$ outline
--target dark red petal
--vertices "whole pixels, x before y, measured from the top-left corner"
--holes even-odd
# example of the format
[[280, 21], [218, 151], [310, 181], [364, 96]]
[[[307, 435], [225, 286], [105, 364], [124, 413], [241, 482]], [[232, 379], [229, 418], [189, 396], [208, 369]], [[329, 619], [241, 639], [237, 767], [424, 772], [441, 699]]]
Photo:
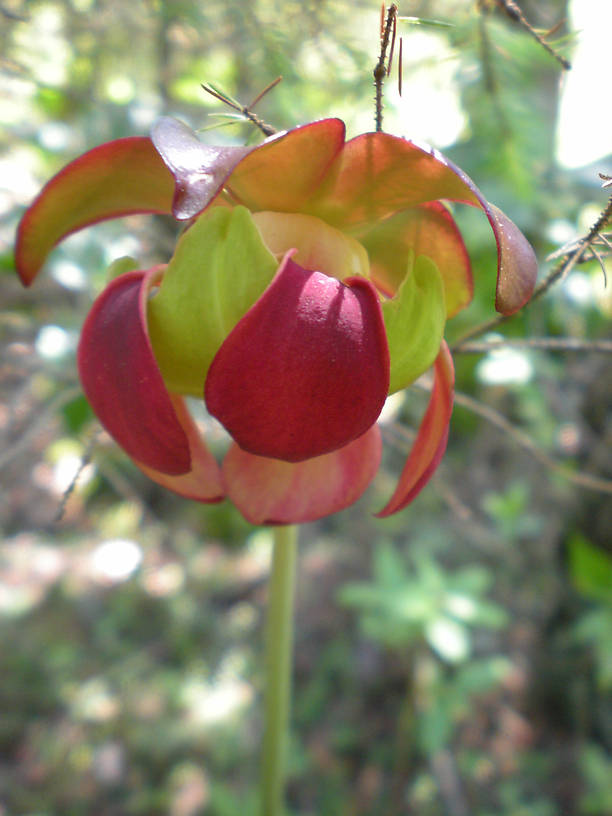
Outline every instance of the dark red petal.
[[15, 254], [16, 269], [24, 285], [29, 285], [35, 277], [53, 246], [69, 234], [99, 221], [134, 213], [170, 213], [172, 198], [172, 177], [148, 138], [132, 137], [109, 142], [87, 152], [69, 164], [47, 183], [32, 205], [27, 210], [19, 226]]
[[366, 279], [350, 278], [344, 283], [320, 273], [304, 270], [287, 255], [270, 286], [228, 335], [214, 359], [206, 379], [205, 398], [209, 412], [218, 418], [241, 447], [250, 453], [295, 462], [321, 455], [342, 447], [363, 434], [376, 420], [385, 401], [389, 384], [389, 355], [380, 304], [373, 286]]
[[344, 509], [359, 499], [375, 475], [381, 459], [381, 439], [378, 427], [374, 425], [362, 436], [337, 451], [299, 463], [292, 463], [251, 455], [234, 444], [229, 450], [223, 464], [223, 473], [229, 498], [252, 524], [288, 524], [309, 522]]
[[180, 397], [170, 395], [178, 420], [185, 432], [189, 443], [191, 463], [191, 470], [186, 474], [172, 475], [147, 467], [140, 463], [136, 462], [143, 472], [155, 482], [185, 498], [207, 503], [214, 503], [222, 500], [225, 496], [221, 472], [218, 464], [202, 438], [194, 421], [187, 410], [184, 400]]
[[113, 280], [95, 301], [83, 327], [78, 350], [78, 367], [85, 393], [94, 411], [107, 431], [132, 458], [149, 468], [173, 475], [190, 472], [191, 460], [187, 435], [178, 419], [154, 357], [146, 326], [146, 299], [151, 279], [159, 272], [151, 269], [150, 273], [129, 272]]
[[388, 503], [376, 516], [386, 517], [403, 509], [414, 499], [431, 478], [442, 458], [446, 448], [454, 395], [454, 365], [447, 346], [444, 341], [434, 365], [434, 383], [429, 403], [425, 414], [418, 431], [416, 439], [406, 462], [395, 491]]
[[248, 147], [228, 146], [210, 146], [200, 141], [194, 131], [180, 121], [170, 117], [162, 117], [155, 124], [151, 133], [152, 140], [161, 157], [174, 177], [175, 187], [172, 209], [173, 215], [180, 220], [190, 219], [208, 206], [221, 190], [225, 182], [235, 167], [247, 154], [256, 149], [258, 145]]

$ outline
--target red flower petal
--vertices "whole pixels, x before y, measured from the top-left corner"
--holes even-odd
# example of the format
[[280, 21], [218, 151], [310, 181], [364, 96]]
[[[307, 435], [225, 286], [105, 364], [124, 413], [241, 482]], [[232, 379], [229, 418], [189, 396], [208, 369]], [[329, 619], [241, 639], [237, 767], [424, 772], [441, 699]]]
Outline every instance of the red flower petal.
[[430, 479], [442, 458], [446, 447], [454, 393], [454, 366], [447, 345], [443, 342], [438, 356], [434, 364], [434, 384], [427, 409], [418, 431], [415, 442], [404, 467], [394, 494], [384, 508], [376, 516], [386, 517], [403, 509], [414, 499]]
[[376, 420], [385, 401], [389, 384], [389, 355], [380, 304], [373, 286], [363, 278], [350, 278], [344, 283], [320, 273], [305, 270], [291, 260], [288, 253], [268, 289], [232, 330], [215, 356], [206, 378], [205, 399], [209, 412], [217, 417], [243, 449], [258, 455], [296, 462], [336, 450], [362, 435]]
[[179, 475], [171, 475], [145, 466], [140, 463], [135, 462], [149, 478], [166, 488], [188, 499], [209, 503], [214, 503], [220, 501], [225, 497], [220, 468], [212, 454], [203, 441], [196, 425], [186, 408], [183, 398], [170, 395], [173, 406], [178, 420], [186, 434], [189, 446], [191, 461], [191, 469], [188, 473]]
[[225, 182], [235, 167], [247, 154], [256, 149], [257, 145], [248, 147], [226, 146], [211, 146], [201, 142], [195, 133], [187, 125], [171, 117], [162, 117], [153, 126], [151, 138], [160, 155], [175, 179], [175, 187], [172, 209], [173, 215], [180, 220], [190, 219], [208, 206], [221, 190]]
[[133, 137], [121, 139], [96, 147], [70, 163], [48, 182], [24, 216], [18, 228], [15, 259], [17, 271], [24, 285], [29, 285], [38, 273], [51, 249], [63, 238], [75, 231], [102, 220], [134, 213], [170, 213], [173, 187], [172, 177], [148, 138]]
[[445, 199], [469, 204], [483, 209], [492, 227], [498, 247], [498, 283], [496, 297], [496, 309], [505, 314], [511, 314], [522, 306], [532, 294], [537, 274], [537, 263], [533, 250], [518, 228], [497, 208], [489, 204], [473, 181], [462, 171], [435, 149], [413, 143], [386, 133], [366, 133], [348, 142], [331, 167], [325, 180], [313, 198], [303, 210], [341, 228], [359, 224], [370, 224], [402, 210], [430, 201]]
[[83, 326], [78, 351], [79, 374], [87, 397], [102, 424], [124, 450], [139, 463], [172, 476], [187, 473], [192, 469], [188, 438], [177, 416], [155, 360], [146, 327], [146, 299], [151, 285], [158, 277], [161, 271], [154, 269], [148, 272], [130, 272], [115, 278], [96, 300]]
[[290, 463], [249, 454], [234, 444], [229, 450], [222, 465], [228, 496], [249, 522], [256, 524], [287, 524], [309, 522], [344, 509], [359, 499], [375, 475], [381, 459], [381, 439], [378, 427], [374, 425], [365, 434], [339, 450], [300, 463]]

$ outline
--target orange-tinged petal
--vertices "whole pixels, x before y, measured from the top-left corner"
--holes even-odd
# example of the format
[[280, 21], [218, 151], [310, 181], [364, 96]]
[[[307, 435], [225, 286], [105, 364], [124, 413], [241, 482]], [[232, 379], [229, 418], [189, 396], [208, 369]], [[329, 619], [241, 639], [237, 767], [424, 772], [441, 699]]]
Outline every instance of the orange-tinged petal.
[[331, 166], [326, 178], [303, 211], [317, 216], [340, 228], [371, 224], [407, 208], [428, 202], [443, 199], [465, 203], [483, 209], [492, 227], [498, 247], [498, 282], [496, 296], [496, 309], [505, 314], [511, 314], [522, 306], [532, 294], [537, 274], [537, 263], [533, 250], [518, 228], [499, 210], [487, 202], [478, 188], [466, 174], [436, 150], [384, 133], [367, 133], [350, 140]]
[[129, 137], [104, 144], [89, 151], [70, 163], [48, 182], [25, 214], [18, 228], [15, 258], [16, 268], [24, 285], [29, 285], [38, 273], [51, 249], [69, 234], [99, 221], [135, 213], [170, 213], [173, 193], [173, 179], [149, 138]]
[[142, 471], [155, 482], [185, 498], [206, 503], [214, 503], [222, 500], [225, 496], [220, 467], [203, 440], [195, 423], [188, 411], [182, 398], [170, 395], [177, 418], [187, 437], [191, 460], [191, 468], [189, 472], [181, 475], [172, 475], [158, 471], [136, 462]]
[[205, 386], [205, 399], [209, 412], [218, 419], [242, 448], [257, 455], [295, 462], [321, 455], [342, 447], [363, 434], [376, 420], [384, 404], [389, 386], [389, 353], [380, 303], [374, 287], [365, 278], [350, 278], [344, 283], [320, 273], [302, 269], [288, 254], [267, 290], [231, 331], [219, 349], [209, 369]]
[[442, 277], [444, 286], [447, 317], [451, 317], [470, 303], [473, 295], [473, 281], [469, 257], [461, 235], [449, 211], [440, 202], [432, 202], [398, 213], [376, 224], [357, 236], [368, 252], [371, 264], [371, 277], [380, 289], [392, 296], [396, 293], [406, 274], [407, 260], [412, 249], [415, 256], [426, 255], [435, 263]]
[[256, 524], [289, 524], [313, 521], [346, 508], [359, 499], [372, 480], [379, 466], [381, 455], [381, 438], [378, 426], [372, 426], [366, 433], [343, 448], [328, 454], [298, 463], [292, 463], [256, 456], [245, 452], [235, 444], [229, 449], [223, 464], [223, 472], [228, 496], [249, 522]]
[[443, 342], [438, 356], [434, 364], [434, 384], [427, 409], [418, 431], [416, 439], [404, 467], [394, 494], [384, 508], [376, 516], [386, 517], [403, 509], [414, 499], [427, 483], [435, 471], [444, 454], [446, 447], [454, 394], [454, 365], [447, 345]]
[[232, 174], [227, 186], [233, 197], [254, 212], [265, 210], [284, 212], [299, 212], [321, 183], [334, 159], [338, 156], [344, 144], [345, 130], [344, 123], [338, 119], [326, 119], [301, 126], [270, 138], [260, 145], [241, 161]]

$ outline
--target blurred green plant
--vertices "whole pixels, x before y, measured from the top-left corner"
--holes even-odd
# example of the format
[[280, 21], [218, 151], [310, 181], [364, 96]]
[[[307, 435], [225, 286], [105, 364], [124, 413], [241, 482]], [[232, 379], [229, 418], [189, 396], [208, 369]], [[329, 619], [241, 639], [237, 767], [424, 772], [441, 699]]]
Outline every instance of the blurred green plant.
[[500, 629], [506, 625], [508, 619], [504, 608], [486, 598], [493, 582], [492, 572], [483, 567], [466, 567], [453, 571], [446, 570], [427, 553], [417, 549], [408, 562], [390, 542], [382, 542], [375, 547], [373, 558], [373, 577], [371, 581], [345, 584], [338, 596], [340, 603], [357, 611], [363, 635], [399, 654], [405, 665], [407, 680], [406, 694], [398, 722], [398, 764], [414, 743], [423, 755], [433, 758], [449, 744], [457, 724], [469, 715], [473, 698], [497, 684], [509, 670], [509, 663], [504, 657], [492, 656], [480, 659], [471, 657], [474, 636], [479, 628]]
[[392, 649], [400, 649], [427, 644], [442, 661], [453, 664], [461, 663], [469, 657], [471, 649], [472, 628], [481, 627], [497, 629], [503, 627], [508, 619], [503, 608], [487, 599], [486, 594], [493, 584], [493, 577], [489, 570], [481, 566], [466, 567], [453, 572], [447, 571], [425, 552], [415, 552], [409, 566], [390, 542], [381, 542], [374, 551], [372, 581], [346, 584], [339, 594], [340, 603], [359, 612], [361, 628], [366, 636]]
[[568, 541], [570, 573], [576, 589], [586, 600], [591, 602], [591, 607], [580, 616], [572, 628], [573, 637], [580, 643], [590, 648], [596, 665], [596, 678], [599, 689], [603, 692], [612, 691], [612, 557], [591, 543], [579, 533], [575, 533]]

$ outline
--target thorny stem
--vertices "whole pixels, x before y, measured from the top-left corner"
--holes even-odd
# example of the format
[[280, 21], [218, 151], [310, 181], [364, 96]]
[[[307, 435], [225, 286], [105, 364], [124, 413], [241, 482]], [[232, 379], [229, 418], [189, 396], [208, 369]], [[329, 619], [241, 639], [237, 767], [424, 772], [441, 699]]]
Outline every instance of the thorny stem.
[[297, 551], [297, 526], [274, 527], [274, 540], [269, 591], [266, 653], [265, 724], [261, 789], [261, 816], [282, 816], [284, 811], [283, 800], [290, 706], [293, 633], [293, 613]]
[[[375, 89], [375, 114], [376, 132], [382, 132], [383, 110], [383, 87], [384, 81], [390, 71], [391, 57], [388, 64], [387, 63], [387, 52], [390, 40], [394, 41], [397, 22], [397, 14], [398, 8], [396, 4], [392, 3], [388, 9], [385, 24], [381, 28], [381, 44], [379, 58], [373, 72]], [[384, 17], [384, 5], [383, 3], [382, 12]], [[392, 56], [393, 47], [391, 47], [391, 56]]]

